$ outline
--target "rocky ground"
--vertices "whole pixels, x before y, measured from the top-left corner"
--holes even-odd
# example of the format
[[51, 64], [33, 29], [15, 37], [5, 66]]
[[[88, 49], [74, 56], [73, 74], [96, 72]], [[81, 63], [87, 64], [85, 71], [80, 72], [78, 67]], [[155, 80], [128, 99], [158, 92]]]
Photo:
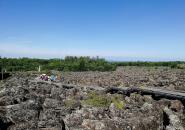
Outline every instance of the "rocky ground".
[[62, 74], [65, 78], [65, 83], [67, 83], [83, 85], [100, 86], [105, 87], [114, 86], [133, 87], [139, 87], [144, 86], [149, 87], [147, 86], [154, 87], [162, 87], [166, 89], [175, 90], [185, 90], [185, 70], [183, 69], [174, 69], [163, 67], [119, 67], [116, 71], [108, 72], [67, 72]]
[[184, 81], [185, 75], [183, 70], [172, 70], [164, 68], [158, 69], [140, 68], [125, 68], [127, 69], [120, 68], [114, 72], [73, 72], [64, 74], [65, 78], [64, 83], [68, 83], [79, 84], [76, 87], [63, 85], [58, 85], [54, 83], [38, 81], [34, 81], [37, 75], [22, 73], [16, 74], [0, 84], [0, 130], [184, 130], [185, 126], [184, 104], [177, 100], [171, 100], [165, 99], [155, 100], [149, 95], [140, 95], [136, 93], [132, 93], [131, 95], [115, 94], [106, 93], [106, 91], [94, 88], [88, 86], [102, 86], [106, 88], [108, 86], [118, 86], [126, 86], [147, 85], [155, 87], [155, 86], [167, 88], [168, 87], [175, 89], [183, 90], [184, 86]]

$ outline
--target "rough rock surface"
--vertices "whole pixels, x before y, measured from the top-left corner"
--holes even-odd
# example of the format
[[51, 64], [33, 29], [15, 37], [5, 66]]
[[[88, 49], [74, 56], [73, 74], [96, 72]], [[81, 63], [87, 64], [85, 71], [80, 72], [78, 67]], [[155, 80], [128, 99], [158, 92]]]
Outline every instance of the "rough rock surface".
[[64, 82], [67, 83], [82, 85], [97, 86], [107, 87], [111, 86], [135, 87], [139, 87], [143, 86], [148, 87], [148, 86], [155, 87], [162, 87], [166, 89], [175, 90], [185, 90], [185, 70], [181, 69], [172, 69], [164, 67], [156, 67], [158, 68], [152, 67], [118, 67], [116, 71], [108, 72], [70, 72], [62, 73], [65, 78]]
[[[126, 95], [112, 94], [106, 93], [102, 90], [96, 91], [91, 88], [81, 86], [77, 87], [71, 87], [59, 86], [55, 84], [51, 83], [41, 82], [33, 82], [34, 76], [24, 74], [20, 74], [14, 76], [7, 80], [2, 83], [0, 87], [0, 130], [182, 130], [185, 128], [184, 107], [180, 101], [163, 99], [157, 101], [153, 100], [151, 96], [144, 95], [142, 96], [133, 92], [130, 96]], [[100, 95], [95, 101], [101, 101], [100, 103], [104, 103], [98, 98], [101, 97], [106, 97], [111, 99], [113, 97], [119, 97], [119, 102], [112, 100], [110, 101], [108, 106], [99, 107], [85, 103], [89, 97], [88, 96], [91, 92], [97, 93]]]

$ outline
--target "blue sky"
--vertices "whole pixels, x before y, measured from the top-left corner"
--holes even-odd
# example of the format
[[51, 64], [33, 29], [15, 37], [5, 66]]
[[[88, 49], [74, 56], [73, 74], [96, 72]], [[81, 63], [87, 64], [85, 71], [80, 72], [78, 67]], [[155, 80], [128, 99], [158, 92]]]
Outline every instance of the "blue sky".
[[185, 60], [185, 0], [0, 0], [0, 55], [3, 57], [24, 57], [47, 58], [59, 58], [67, 55], [86, 56], [97, 56], [104, 57], [110, 60]]

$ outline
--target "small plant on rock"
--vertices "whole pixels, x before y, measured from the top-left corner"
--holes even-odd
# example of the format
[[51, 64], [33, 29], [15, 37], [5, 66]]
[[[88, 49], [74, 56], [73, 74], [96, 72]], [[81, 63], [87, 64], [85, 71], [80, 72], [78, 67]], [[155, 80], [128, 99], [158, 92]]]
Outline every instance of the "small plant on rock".
[[98, 94], [96, 92], [92, 92], [88, 94], [88, 98], [82, 102], [85, 104], [90, 105], [96, 107], [109, 107], [109, 106], [111, 102], [107, 96]]
[[115, 104], [113, 105], [115, 105], [117, 109], [123, 109], [125, 106], [124, 102], [121, 97], [120, 95], [116, 95], [112, 97], [111, 102]]

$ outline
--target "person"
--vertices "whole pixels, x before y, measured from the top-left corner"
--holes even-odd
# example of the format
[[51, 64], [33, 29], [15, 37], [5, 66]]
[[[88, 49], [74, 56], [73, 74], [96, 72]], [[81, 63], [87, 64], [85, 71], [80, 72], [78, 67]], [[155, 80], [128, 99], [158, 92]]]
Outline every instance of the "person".
[[61, 72], [60, 79], [63, 83], [64, 79], [64, 77]]
[[45, 82], [46, 81], [48, 81], [48, 76], [46, 74], [44, 77]]
[[42, 80], [46, 80], [45, 79], [46, 74], [42, 74], [41, 76], [40, 74], [40, 79]]
[[64, 77], [62, 76], [61, 80], [64, 81]]
[[57, 76], [57, 80], [60, 81], [61, 80], [61, 76], [58, 72]]
[[50, 78], [51, 81], [55, 81], [56, 80], [56, 76], [55, 75], [51, 75]]

